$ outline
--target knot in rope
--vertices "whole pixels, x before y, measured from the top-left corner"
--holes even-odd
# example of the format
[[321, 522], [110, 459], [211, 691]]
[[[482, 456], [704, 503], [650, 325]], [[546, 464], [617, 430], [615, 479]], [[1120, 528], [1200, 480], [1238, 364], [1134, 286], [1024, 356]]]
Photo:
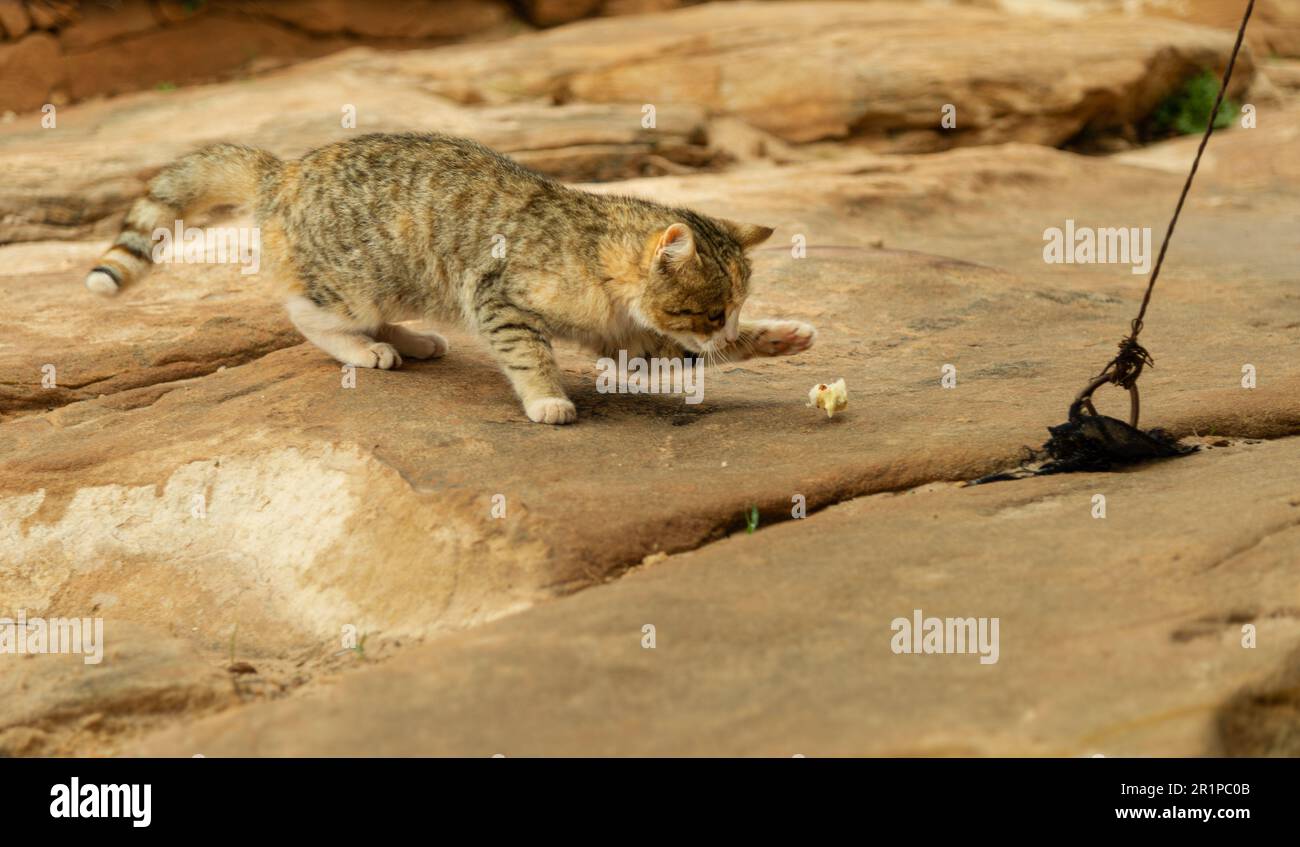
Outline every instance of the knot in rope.
[[1103, 373], [1109, 372], [1109, 382], [1126, 389], [1132, 389], [1146, 366], [1154, 366], [1153, 359], [1147, 350], [1137, 342], [1136, 331], [1119, 342], [1119, 353], [1107, 366]]

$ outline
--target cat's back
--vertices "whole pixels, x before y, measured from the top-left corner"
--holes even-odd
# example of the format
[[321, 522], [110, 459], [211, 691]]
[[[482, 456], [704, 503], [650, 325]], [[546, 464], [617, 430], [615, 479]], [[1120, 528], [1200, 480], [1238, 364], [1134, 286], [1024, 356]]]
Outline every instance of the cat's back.
[[593, 218], [595, 201], [538, 175], [473, 140], [436, 133], [367, 134], [314, 150], [283, 168], [272, 196], [262, 206], [263, 218], [282, 231], [292, 263], [303, 277], [327, 281], [336, 288], [365, 288], [356, 292], [363, 300], [424, 305], [435, 312], [448, 312], [459, 299], [457, 283], [468, 284], [504, 261], [500, 246], [510, 244], [509, 261], [517, 265], [555, 260], [537, 246], [574, 221]]
[[438, 133], [374, 133], [331, 144], [308, 153], [298, 162], [297, 175], [304, 190], [319, 197], [349, 197], [360, 202], [408, 202], [427, 206], [464, 201], [473, 193], [490, 190], [532, 193], [557, 187], [548, 180], [474, 140]]
[[475, 141], [439, 133], [373, 133], [326, 146], [311, 152], [287, 168], [278, 207], [296, 222], [299, 230], [319, 238], [332, 229], [354, 241], [356, 233], [371, 233], [370, 247], [382, 246], [388, 251], [431, 250], [454, 264], [478, 263], [485, 244], [498, 234], [521, 239], [538, 226], [593, 217], [599, 199], [566, 188]]

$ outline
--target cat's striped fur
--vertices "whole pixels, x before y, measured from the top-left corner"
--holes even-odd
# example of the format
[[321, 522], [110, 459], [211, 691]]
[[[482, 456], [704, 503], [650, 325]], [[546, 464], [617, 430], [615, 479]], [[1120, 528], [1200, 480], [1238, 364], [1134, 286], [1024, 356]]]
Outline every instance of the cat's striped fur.
[[415, 332], [394, 322], [413, 318], [457, 321], [475, 330], [495, 356], [533, 421], [565, 424], [577, 418], [552, 352], [553, 339], [572, 339], [602, 355], [713, 356], [735, 359], [800, 352], [812, 344], [814, 329], [798, 322], [741, 322], [739, 314], [748, 292], [750, 266], [744, 252], [772, 234], [767, 227], [739, 224], [633, 198], [591, 194], [553, 182], [470, 140], [435, 134], [372, 134], [321, 148], [295, 161], [282, 161], [261, 150], [233, 144], [217, 144], [185, 156], [159, 173], [127, 215], [122, 232], [85, 281], [91, 290], [112, 295], [150, 270], [153, 231], [212, 205], [252, 203], [261, 233], [261, 271], [285, 298], [290, 316], [305, 337], [340, 361], [363, 367], [395, 368], [404, 356], [422, 358], [444, 354], [447, 343], [436, 334]]

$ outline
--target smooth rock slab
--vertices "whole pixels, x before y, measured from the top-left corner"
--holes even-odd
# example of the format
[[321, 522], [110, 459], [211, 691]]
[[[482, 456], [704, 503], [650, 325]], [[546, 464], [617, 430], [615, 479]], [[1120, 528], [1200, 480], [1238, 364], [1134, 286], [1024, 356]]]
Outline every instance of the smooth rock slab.
[[[734, 537], [644, 568], [619, 581], [411, 651], [303, 699], [229, 713], [163, 732], [133, 750], [144, 755], [456, 755], [464, 756], [617, 755], [1201, 755], [1227, 752], [1218, 728], [1222, 702], [1271, 672], [1300, 641], [1300, 613], [1293, 569], [1300, 552], [1300, 442], [1292, 440], [1215, 449], [1129, 473], [1051, 477], [969, 488], [940, 485], [853, 500], [802, 520]], [[975, 653], [903, 654], [892, 651], [895, 618], [911, 619], [918, 608], [926, 616], [999, 618], [997, 662], [985, 665]], [[1106, 497], [1105, 519], [1093, 518], [1097, 493]], [[1246, 624], [1254, 627], [1254, 647], [1243, 647]], [[654, 628], [654, 650], [643, 647], [647, 625]]]
[[278, 309], [267, 308], [265, 293], [256, 286], [255, 277], [242, 276], [231, 268], [205, 265], [166, 266], [148, 281], [144, 297], [102, 299], [87, 291], [76, 281], [92, 267], [106, 244], [46, 242], [0, 247], [0, 288], [10, 302], [23, 305], [0, 314], [0, 420], [22, 413], [51, 409], [75, 402], [199, 376], [249, 361], [274, 350], [301, 343], [301, 338]]
[[[239, 700], [229, 676], [200, 654], [191, 641], [161, 629], [111, 617], [113, 598], [106, 594], [82, 611], [86, 618], [104, 617], [98, 662], [87, 664], [85, 657], [95, 658], [94, 653], [0, 654], [0, 756], [70, 753], [103, 743], [104, 738], [119, 741], [140, 732], [142, 728], [181, 714], [193, 716], [235, 705]], [[13, 619], [17, 612], [7, 607], [2, 616]]]
[[[1223, 29], [1235, 33], [1240, 24], [1246, 5], [1235, 0], [1183, 0], [1174, 4], [1162, 0], [1041, 0], [960, 0], [971, 4], [996, 8], [1015, 14], [1039, 15], [1069, 20], [1075, 20], [1099, 14], [1124, 14], [1133, 19], [1134, 26], [1145, 26], [1147, 16], [1171, 18]], [[1300, 56], [1300, 3], [1295, 0], [1257, 0], [1246, 34], [1246, 42], [1260, 55]]]

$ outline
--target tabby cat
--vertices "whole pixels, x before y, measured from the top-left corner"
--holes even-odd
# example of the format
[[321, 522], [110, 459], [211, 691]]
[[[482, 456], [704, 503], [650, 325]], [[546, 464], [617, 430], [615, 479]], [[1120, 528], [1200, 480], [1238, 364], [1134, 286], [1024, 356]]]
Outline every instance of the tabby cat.
[[431, 358], [446, 353], [446, 339], [394, 323], [412, 319], [462, 321], [482, 338], [513, 385], [529, 419], [560, 425], [576, 420], [576, 409], [565, 393], [551, 346], [554, 339], [573, 340], [602, 355], [735, 359], [798, 353], [812, 346], [815, 330], [801, 321], [741, 321], [751, 275], [746, 251], [768, 238], [772, 231], [632, 198], [591, 194], [556, 183], [471, 140], [436, 134], [372, 134], [322, 147], [293, 162], [241, 144], [215, 144], [183, 157], [160, 172], [128, 213], [121, 234], [84, 281], [93, 292], [111, 295], [143, 276], [153, 264], [153, 232], [189, 214], [220, 204], [253, 204], [260, 233], [261, 269], [285, 300], [289, 317], [307, 339], [346, 365], [388, 369], [400, 365], [402, 357]]

